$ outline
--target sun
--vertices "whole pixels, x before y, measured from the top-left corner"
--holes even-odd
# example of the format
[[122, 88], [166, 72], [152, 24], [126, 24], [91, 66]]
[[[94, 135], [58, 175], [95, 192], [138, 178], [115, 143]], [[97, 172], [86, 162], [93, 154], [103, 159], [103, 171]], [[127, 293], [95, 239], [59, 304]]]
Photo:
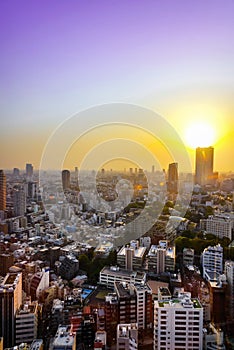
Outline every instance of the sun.
[[194, 121], [193, 123], [189, 124], [187, 128], [185, 130], [185, 141], [188, 146], [192, 148], [213, 146], [212, 145], [214, 144], [215, 140], [216, 137], [214, 128], [209, 124], [204, 121]]

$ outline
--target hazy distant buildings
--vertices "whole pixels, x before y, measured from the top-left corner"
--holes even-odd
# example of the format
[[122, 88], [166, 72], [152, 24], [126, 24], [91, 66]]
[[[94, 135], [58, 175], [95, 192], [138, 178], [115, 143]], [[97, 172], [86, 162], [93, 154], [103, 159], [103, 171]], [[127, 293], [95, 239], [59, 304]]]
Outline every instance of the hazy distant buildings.
[[70, 188], [70, 171], [68, 170], [63, 170], [62, 173], [62, 182], [63, 190], [66, 190]]
[[5, 211], [6, 209], [6, 177], [3, 170], [0, 170], [0, 211]]
[[13, 168], [13, 177], [17, 178], [17, 176], [18, 178], [20, 174], [20, 170], [17, 168]]
[[212, 184], [213, 182], [213, 166], [214, 152], [214, 148], [212, 147], [199, 148], [201, 147], [197, 148], [196, 149], [196, 153], [195, 174], [195, 184], [198, 184], [202, 186], [205, 185]]

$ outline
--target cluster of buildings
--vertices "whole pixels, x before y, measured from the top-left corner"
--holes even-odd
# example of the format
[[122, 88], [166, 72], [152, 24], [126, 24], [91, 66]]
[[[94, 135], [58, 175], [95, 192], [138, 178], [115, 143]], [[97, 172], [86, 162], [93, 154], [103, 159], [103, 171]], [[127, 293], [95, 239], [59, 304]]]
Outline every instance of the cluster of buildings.
[[[225, 336], [234, 324], [234, 260], [224, 259], [224, 248], [219, 244], [205, 248], [198, 257], [192, 248], [185, 247], [180, 255], [176, 252], [174, 240], [178, 233], [188, 230], [190, 221], [179, 217], [179, 213], [170, 212], [171, 235], [163, 234], [156, 231], [136, 239], [148, 224], [143, 222], [139, 228], [134, 217], [140, 213], [147, 196], [145, 176], [142, 169], [130, 169], [126, 177], [133, 180], [133, 202], [126, 189], [124, 201], [130, 201], [128, 212], [117, 213], [111, 206], [111, 200], [115, 199], [114, 188], [119, 179], [116, 173], [111, 178], [104, 169], [99, 173], [99, 195], [110, 201], [99, 211], [91, 210], [79, 190], [78, 168], [71, 174], [69, 170], [63, 170], [58, 183], [56, 176], [48, 177], [51, 185], [40, 184], [31, 164], [27, 164], [23, 174], [16, 168], [6, 176], [4, 170], [0, 171], [0, 349], [31, 350], [53, 349], [58, 350], [112, 349], [197, 350], [229, 349]], [[218, 174], [213, 171], [213, 147], [196, 149], [196, 162], [195, 185], [190, 208], [192, 214], [200, 215], [199, 222], [192, 223], [195, 231], [200, 230], [205, 236], [211, 234], [218, 238], [231, 242], [233, 238], [234, 221], [232, 192], [234, 188], [232, 179], [224, 177], [217, 190]], [[150, 181], [158, 182], [167, 192], [167, 200], [172, 202], [182, 198], [181, 188], [186, 187], [178, 177], [178, 163], [170, 163], [167, 173], [158, 174], [152, 169]], [[118, 229], [132, 219], [133, 238], [126, 244], [115, 245], [118, 240]], [[90, 284], [88, 267], [84, 268], [84, 261], [97, 263], [100, 268], [97, 280]], [[100, 265], [113, 251], [117, 251], [114, 265]], [[163, 198], [163, 192], [154, 192], [159, 202]], [[90, 224], [89, 235], [85, 230], [84, 222]], [[207, 208], [212, 208], [212, 215], [205, 215]], [[174, 227], [172, 221], [177, 223]]]

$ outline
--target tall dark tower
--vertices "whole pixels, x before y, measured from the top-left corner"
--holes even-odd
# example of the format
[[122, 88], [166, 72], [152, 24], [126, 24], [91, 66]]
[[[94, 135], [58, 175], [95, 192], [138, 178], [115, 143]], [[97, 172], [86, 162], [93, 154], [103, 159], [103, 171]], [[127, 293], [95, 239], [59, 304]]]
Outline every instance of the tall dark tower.
[[170, 165], [169, 163], [168, 173], [168, 177], [167, 188], [169, 193], [173, 193], [174, 194], [178, 193], [178, 163], [171, 163]]
[[68, 170], [63, 170], [62, 173], [62, 180], [63, 190], [66, 190], [70, 188], [70, 171]]
[[1, 312], [0, 319], [0, 337], [3, 337], [4, 344], [4, 348], [14, 347], [15, 343], [15, 318], [16, 312], [22, 303], [22, 273], [8, 273], [3, 281], [0, 285], [0, 308]]
[[6, 177], [3, 170], [0, 170], [0, 210], [4, 211], [5, 209], [6, 211]]
[[32, 164], [28, 164], [30, 163], [26, 164], [26, 177], [27, 177], [31, 178], [33, 174], [33, 168]]
[[213, 182], [213, 166], [214, 152], [214, 148], [212, 147], [200, 148], [201, 147], [197, 148], [196, 149], [196, 154], [195, 175], [195, 184], [198, 184], [202, 186], [205, 185], [212, 184]]

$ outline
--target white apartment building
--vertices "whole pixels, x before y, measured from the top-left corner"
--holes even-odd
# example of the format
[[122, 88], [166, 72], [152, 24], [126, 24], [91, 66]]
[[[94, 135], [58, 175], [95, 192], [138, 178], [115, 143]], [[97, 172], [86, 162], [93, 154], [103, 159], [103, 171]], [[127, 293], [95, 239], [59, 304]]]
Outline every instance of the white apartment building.
[[115, 266], [110, 266], [112, 267], [105, 267], [100, 271], [99, 278], [99, 284], [105, 285], [109, 288], [114, 288], [114, 282], [118, 282], [137, 283], [142, 283], [144, 284], [146, 280], [146, 274], [143, 272], [125, 270]]
[[172, 299], [157, 301], [154, 302], [154, 350], [202, 350], [203, 342], [203, 309], [198, 299], [191, 299], [191, 293], [180, 293], [178, 297]]
[[232, 240], [232, 230], [233, 224], [232, 220], [229, 216], [220, 214], [221, 215], [210, 216], [205, 220], [203, 220], [205, 225], [205, 229], [207, 233], [210, 233], [215, 235], [220, 238], [226, 237]]
[[[212, 274], [213, 277], [217, 279], [220, 274], [222, 274], [223, 270], [223, 249], [219, 244], [215, 246], [210, 246], [204, 249], [204, 250], [201, 257], [203, 270], [203, 278], [207, 279], [208, 281], [210, 278], [209, 274], [210, 275]], [[213, 275], [216, 275], [216, 277], [214, 276]]]
[[138, 348], [138, 327], [137, 323], [132, 323], [128, 324], [118, 324], [117, 329], [117, 350], [137, 350]]

